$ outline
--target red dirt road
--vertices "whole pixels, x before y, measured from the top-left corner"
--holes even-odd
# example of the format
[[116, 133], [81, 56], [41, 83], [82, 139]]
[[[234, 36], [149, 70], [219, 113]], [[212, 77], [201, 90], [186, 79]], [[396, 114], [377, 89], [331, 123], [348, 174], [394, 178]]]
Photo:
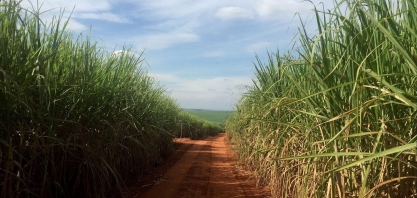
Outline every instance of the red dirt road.
[[269, 192], [265, 189], [257, 189], [254, 181], [250, 179], [235, 167], [236, 162], [225, 143], [225, 133], [213, 137], [209, 137], [203, 140], [178, 139], [175, 141], [181, 145], [178, 148], [167, 161], [167, 162], [147, 176], [141, 179], [136, 186], [131, 188], [126, 192], [124, 197], [129, 198], [196, 198], [200, 197], [211, 198], [223, 197], [232, 198], [242, 198], [269, 197]]

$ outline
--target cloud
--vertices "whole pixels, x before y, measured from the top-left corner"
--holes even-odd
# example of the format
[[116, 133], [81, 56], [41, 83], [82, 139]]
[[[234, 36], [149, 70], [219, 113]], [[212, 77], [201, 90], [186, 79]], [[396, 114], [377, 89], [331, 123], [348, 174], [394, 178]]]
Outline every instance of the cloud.
[[39, 5], [35, 0], [23, 0], [20, 5], [24, 8], [26, 8], [29, 10], [38, 10], [42, 13], [41, 16], [42, 21], [49, 23], [51, 22], [53, 18], [62, 14], [64, 22], [71, 16], [72, 16], [67, 27], [68, 30], [77, 31], [82, 31], [88, 29], [86, 25], [83, 24], [76, 20], [77, 18], [105, 20], [113, 22], [122, 23], [128, 22], [128, 20], [124, 18], [110, 12], [112, 6], [110, 2], [105, 0], [75, 0], [69, 1], [55, 0], [51, 0], [39, 1]]
[[[217, 6], [218, 6], [221, 1], [217, 0], [208, 1], [182, 0], [143, 0], [139, 1], [132, 1], [137, 4], [140, 9], [138, 15], [145, 17], [150, 17], [158, 19], [186, 19], [190, 20], [190, 17], [196, 17], [204, 15], [212, 10]], [[223, 2], [219, 5], [224, 4]]]
[[264, 18], [275, 19], [281, 19], [281, 21], [283, 17], [287, 17], [286, 15], [290, 14], [293, 15], [297, 12], [299, 12], [305, 9], [306, 9], [306, 7], [303, 3], [292, 0], [282, 0], [278, 1], [272, 0], [260, 0], [258, 5], [256, 9], [259, 15], [260, 16]]
[[107, 21], [118, 23], [128, 23], [130, 22], [129, 19], [125, 18], [109, 12], [105, 12], [103, 13], [81, 13], [75, 16], [75, 18], [88, 19], [104, 20]]
[[195, 34], [189, 33], [162, 33], [158, 34], [150, 35], [139, 37], [135, 39], [138, 45], [150, 50], [156, 50], [165, 49], [181, 43], [188, 43], [195, 42], [199, 41], [199, 36]]
[[261, 41], [263, 42], [259, 42], [253, 43], [251, 44], [246, 47], [247, 51], [252, 53], [255, 52], [260, 51], [258, 50], [266, 49], [271, 46], [272, 46], [272, 43], [271, 42], [267, 42]]
[[215, 50], [217, 51], [210, 51], [203, 54], [205, 57], [211, 57], [209, 58], [220, 57], [225, 56], [226, 54], [225, 52], [220, 50]]
[[253, 19], [254, 17], [253, 13], [250, 11], [243, 8], [237, 7], [222, 7], [224, 8], [220, 8], [216, 13], [215, 16], [221, 19], [226, 20], [247, 19]]
[[162, 84], [164, 84], [167, 90], [171, 92], [171, 96], [178, 102], [181, 107], [186, 108], [203, 108], [208, 109], [231, 110], [240, 98], [242, 94], [246, 90], [245, 86], [252, 85], [252, 80], [248, 77], [227, 77], [205, 78], [185, 79], [169, 74], [149, 74]]
[[51, 10], [51, 8], [53, 12], [59, 12], [60, 10], [65, 8], [67, 12], [71, 12], [74, 7], [75, 7], [75, 12], [96, 12], [110, 10], [111, 6], [112, 5], [108, 2], [110, 1], [102, 0], [73, 0], [69, 1], [55, 0], [51, 0], [39, 1], [39, 5], [36, 4], [36, 1], [32, 0], [23, 0], [21, 5], [26, 8], [31, 8], [33, 4], [34, 8], [41, 7], [41, 11]]
[[[319, 6], [319, 3], [323, 3], [326, 9], [331, 9], [333, 6], [333, 1], [331, 0], [312, 1], [312, 2], [307, 1], [289, 0], [259, 0], [255, 6], [257, 13], [261, 18], [268, 19], [278, 20], [282, 21], [286, 20], [291, 20], [295, 15], [297, 13], [301, 15], [303, 19], [308, 15], [306, 14], [311, 14], [314, 7], [314, 5]], [[319, 9], [323, 8], [320, 5]]]
[[127, 50], [117, 50], [113, 52], [112, 55], [116, 56], [114, 57], [119, 57], [123, 55], [126, 55], [130, 57], [139, 58], [143, 55], [141, 54], [139, 54], [135, 52]]
[[84, 25], [72, 19], [71, 18], [68, 22], [68, 24], [66, 28], [67, 30], [71, 30], [77, 32], [82, 31], [87, 29], [88, 28]]

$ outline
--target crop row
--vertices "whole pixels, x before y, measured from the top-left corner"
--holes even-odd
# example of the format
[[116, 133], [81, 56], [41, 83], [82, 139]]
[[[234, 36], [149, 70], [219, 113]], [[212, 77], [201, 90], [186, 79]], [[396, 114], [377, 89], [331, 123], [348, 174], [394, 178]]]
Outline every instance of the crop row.
[[[221, 131], [221, 127], [212, 125], [181, 111], [176, 102], [167, 95], [164, 89], [153, 80], [141, 66], [143, 58], [127, 49], [117, 53], [107, 53], [87, 37], [79, 36], [74, 38], [73, 33], [66, 30], [67, 22], [60, 17], [55, 18], [50, 24], [44, 24], [40, 18], [40, 13], [35, 10], [24, 10], [15, 0], [11, 0], [0, 4], [0, 197], [108, 197], [113, 193], [121, 192], [127, 183], [133, 181], [143, 172], [161, 162], [163, 157], [169, 154], [173, 148], [173, 139], [177, 136], [196, 138], [214, 134]], [[184, 126], [192, 126], [186, 130]]]
[[417, 2], [413, 0], [341, 0], [334, 2], [335, 8], [331, 10], [314, 9], [314, 20], [317, 25], [317, 31], [313, 35], [301, 24], [293, 50], [284, 54], [269, 54], [269, 60], [265, 63], [258, 59], [255, 65], [255, 80], [238, 104], [236, 111], [226, 122], [226, 130], [236, 149], [242, 166], [254, 171], [260, 185], [270, 185], [273, 197], [415, 197], [417, 193], [417, 158], [416, 154], [417, 126], [417, 20]]

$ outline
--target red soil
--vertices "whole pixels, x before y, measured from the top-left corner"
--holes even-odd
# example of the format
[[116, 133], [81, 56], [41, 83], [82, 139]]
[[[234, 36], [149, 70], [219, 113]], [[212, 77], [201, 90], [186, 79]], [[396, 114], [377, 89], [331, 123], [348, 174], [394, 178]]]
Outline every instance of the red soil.
[[188, 197], [192, 198], [201, 197], [212, 198], [221, 197], [225, 197], [229, 198], [236, 197], [242, 198], [247, 197], [270, 197], [267, 189], [257, 189], [255, 182], [236, 167], [236, 160], [225, 143], [225, 134], [219, 134], [219, 135], [201, 140], [178, 139], [175, 141], [181, 145], [178, 148], [168, 160], [161, 166], [148, 175], [139, 179], [138, 184], [131, 188], [125, 193], [124, 197], [129, 198], [143, 197], [144, 198], [177, 198]]

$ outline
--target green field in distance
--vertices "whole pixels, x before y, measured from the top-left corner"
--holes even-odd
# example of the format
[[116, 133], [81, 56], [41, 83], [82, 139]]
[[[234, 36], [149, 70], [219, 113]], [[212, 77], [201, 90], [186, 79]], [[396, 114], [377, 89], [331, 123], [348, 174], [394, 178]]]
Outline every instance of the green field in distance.
[[228, 115], [232, 113], [232, 111], [221, 111], [211, 110], [193, 109], [182, 109], [185, 111], [191, 114], [195, 115], [199, 117], [210, 121], [219, 124], [224, 124], [225, 121]]

